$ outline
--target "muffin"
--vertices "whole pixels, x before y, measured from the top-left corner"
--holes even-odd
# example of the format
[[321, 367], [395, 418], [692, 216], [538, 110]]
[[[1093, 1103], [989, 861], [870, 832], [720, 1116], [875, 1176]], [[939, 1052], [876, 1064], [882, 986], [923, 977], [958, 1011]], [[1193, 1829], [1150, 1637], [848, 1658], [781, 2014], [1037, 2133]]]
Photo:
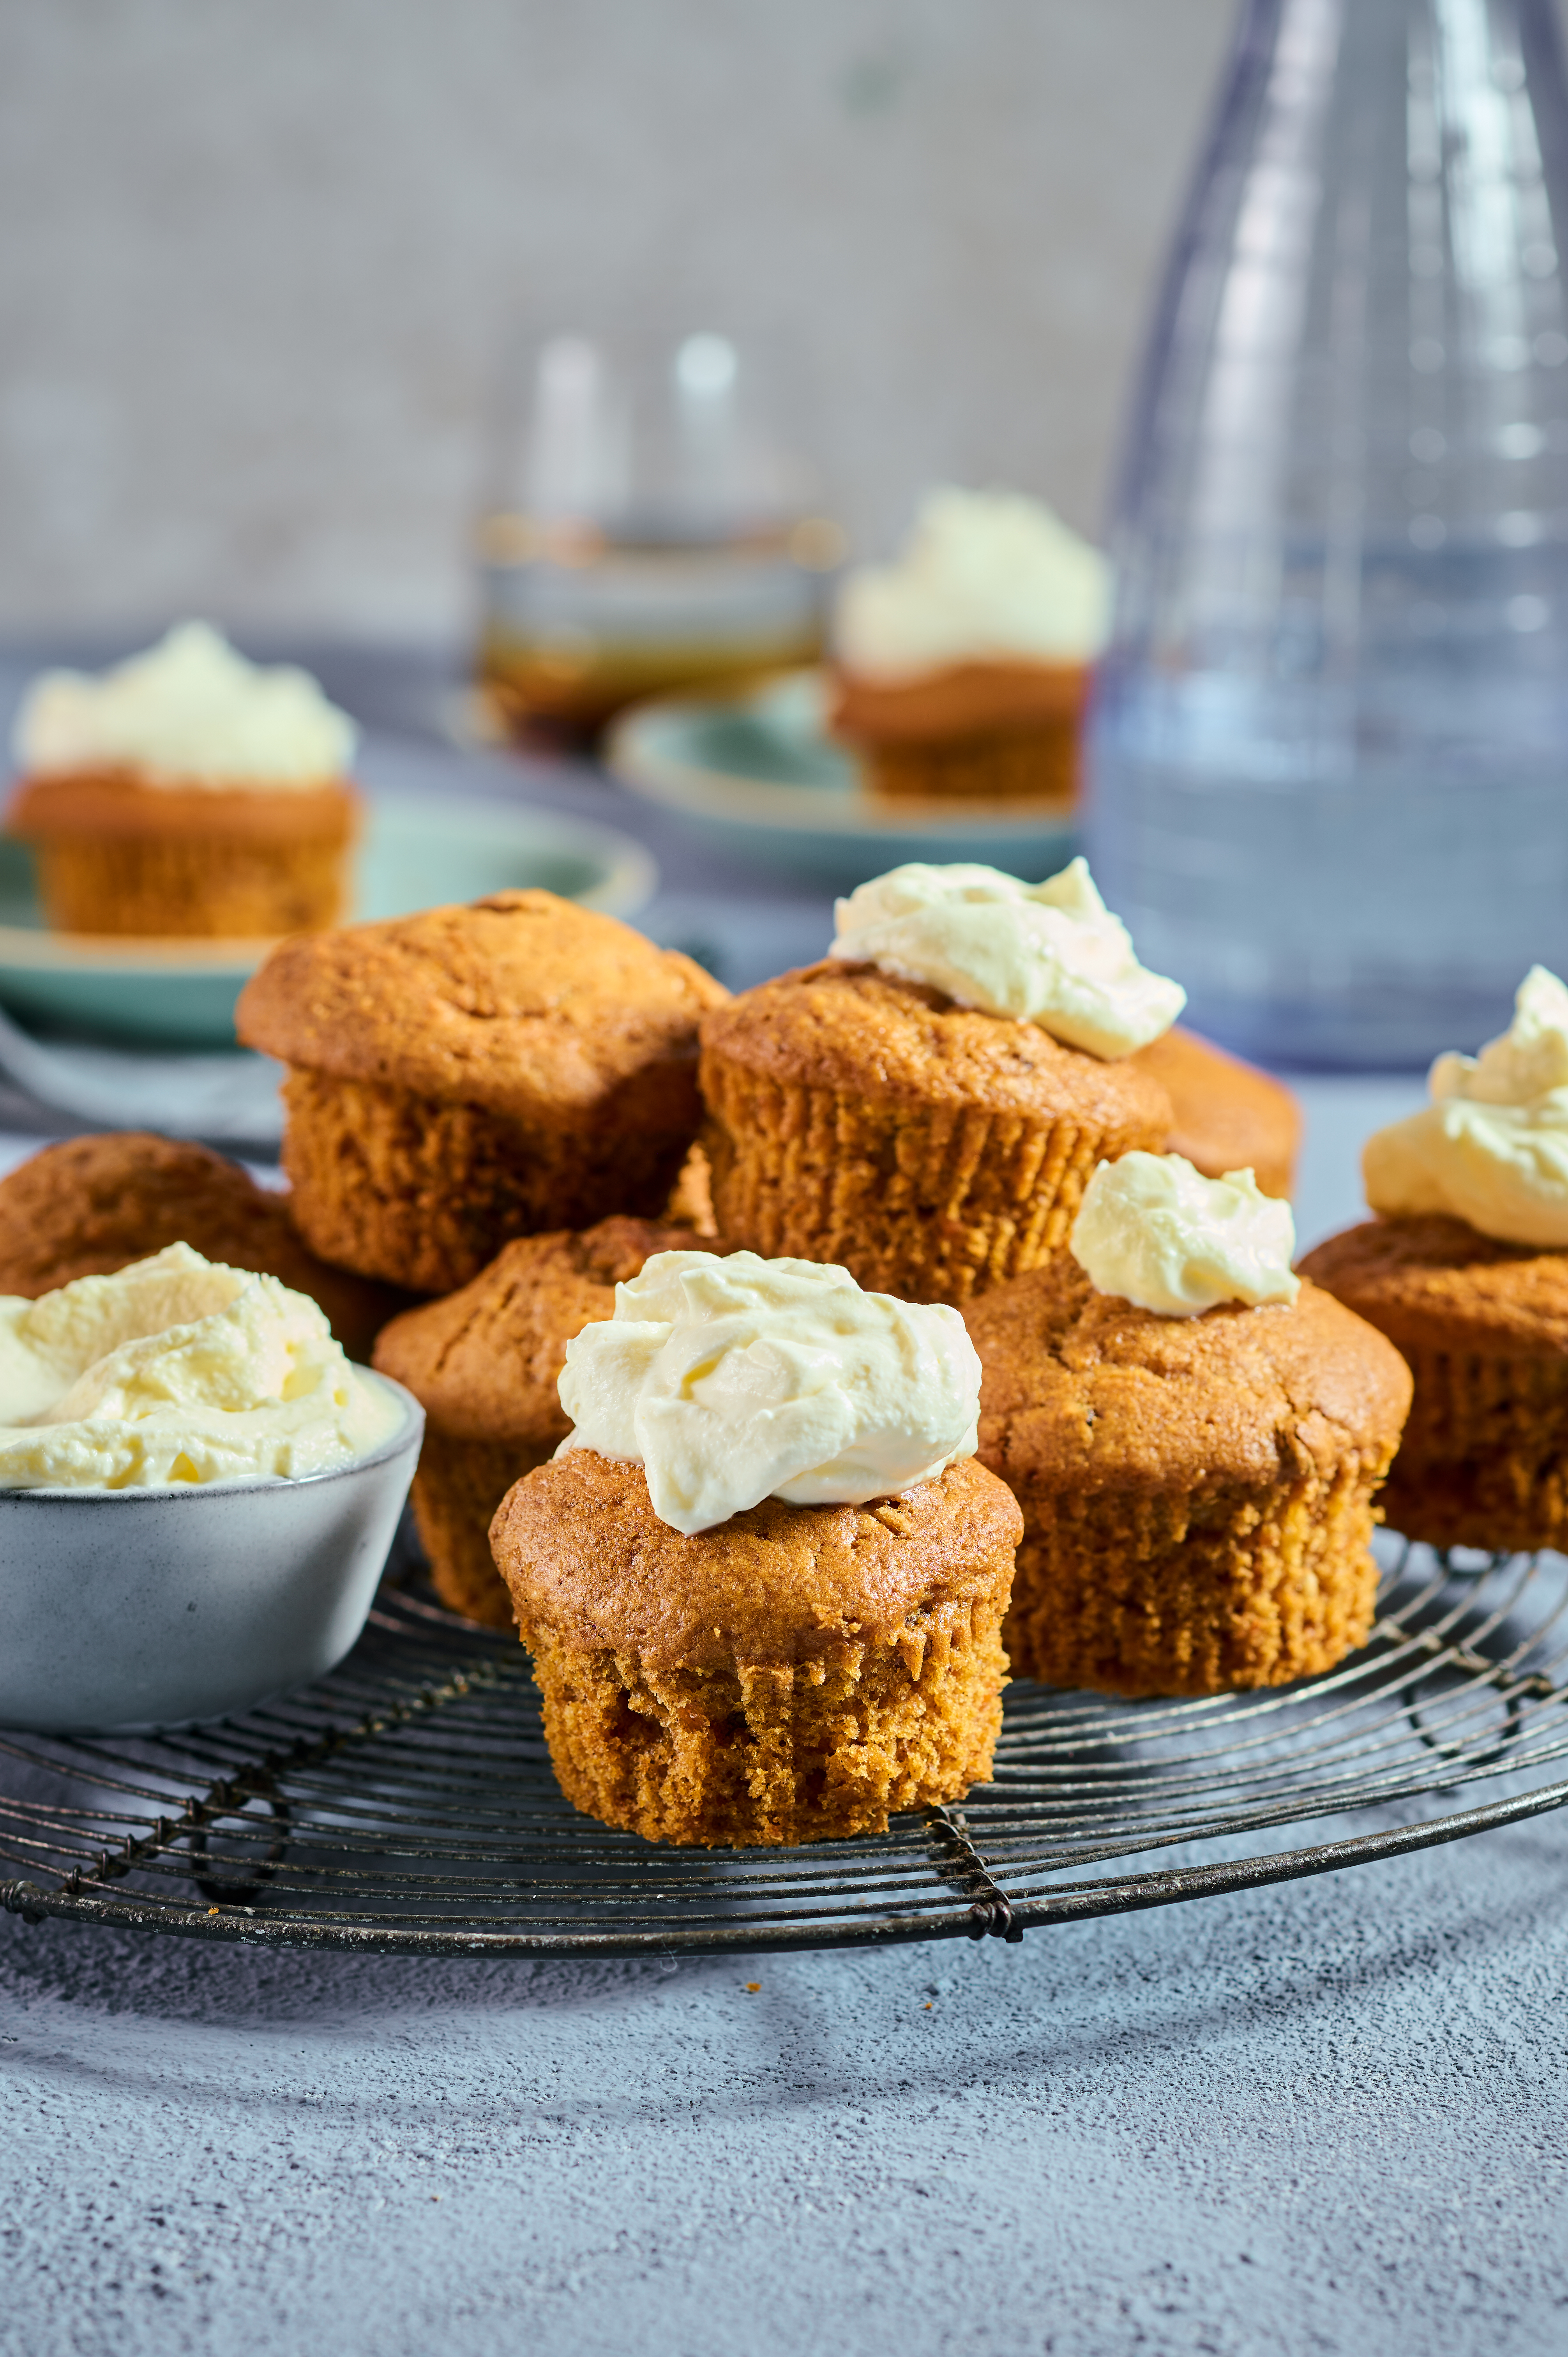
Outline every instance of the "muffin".
[[613, 1316], [615, 1285], [636, 1277], [651, 1254], [704, 1248], [698, 1234], [618, 1215], [582, 1233], [561, 1232], [513, 1241], [467, 1287], [396, 1318], [381, 1334], [372, 1363], [413, 1394], [426, 1412], [425, 1434], [413, 1491], [413, 1512], [437, 1592], [451, 1609], [493, 1627], [512, 1626], [511, 1599], [491, 1557], [488, 1531], [504, 1494], [521, 1475], [544, 1461], [572, 1429], [556, 1391], [568, 1343], [587, 1323]]
[[627, 926], [542, 890], [514, 890], [454, 907], [282, 943], [243, 989], [235, 1014], [240, 1038], [286, 1063], [285, 1159], [299, 1229], [324, 1259], [418, 1291], [447, 1294], [468, 1283], [512, 1237], [564, 1226], [585, 1227], [615, 1211], [658, 1218], [698, 1129], [697, 1019], [727, 994], [688, 957], [655, 947]]
[[1376, 1492], [1392, 1458], [1411, 1400], [1410, 1375], [1394, 1347], [1323, 1290], [1291, 1277], [1289, 1209], [1262, 1196], [1244, 1172], [1210, 1183], [1176, 1157], [1137, 1157], [1095, 1174], [1068, 1253], [978, 1302], [965, 1315], [983, 1366], [979, 1456], [1017, 1496], [1026, 1525], [1004, 1637], [1015, 1672], [1057, 1686], [1140, 1695], [1198, 1695], [1281, 1684], [1327, 1670], [1367, 1639], [1378, 1577], [1369, 1548]]
[[1182, 1004], [1180, 988], [1142, 970], [1080, 861], [1037, 888], [980, 866], [901, 867], [838, 903], [838, 937], [830, 959], [746, 993], [703, 1018], [702, 1075], [714, 1207], [721, 1234], [755, 1251], [843, 1264], [864, 1284], [913, 1301], [960, 1303], [1042, 1262], [1063, 1244], [1094, 1164], [1133, 1149], [1164, 1147], [1174, 1120], [1167, 1092], [1131, 1051], [1166, 1027]]
[[359, 802], [345, 779], [357, 732], [306, 673], [291, 667], [253, 667], [206, 625], [191, 623], [171, 631], [157, 647], [95, 678], [63, 671], [43, 674], [23, 703], [14, 742], [20, 778], [6, 817], [7, 831], [34, 845], [40, 899], [54, 929], [96, 935], [264, 937], [333, 925], [346, 913], [348, 855], [358, 827]]
[[999, 1638], [1021, 1520], [1010, 1493], [972, 1458], [979, 1370], [956, 1314], [864, 1295], [842, 1269], [679, 1254], [656, 1257], [618, 1297], [614, 1319], [587, 1327], [571, 1346], [561, 1396], [575, 1422], [572, 1443], [510, 1491], [492, 1526], [492, 1545], [534, 1666], [553, 1763], [566, 1797], [585, 1813], [652, 1839], [706, 1845], [789, 1843], [886, 1829], [889, 1812], [954, 1799], [990, 1772], [1006, 1666]]
[[1523, 1550], [1568, 1544], [1568, 988], [1539, 966], [1521, 984], [1510, 1028], [1474, 1059], [1448, 1054], [1433, 1066], [1430, 1105], [1369, 1138], [1362, 1157], [1367, 1200], [1379, 1217], [1319, 1244], [1302, 1263], [1313, 1279], [1389, 1337], [1408, 1360], [1415, 1382], [1412, 1412], [1385, 1492], [1389, 1519], [1405, 1536], [1436, 1544]]
[[1451, 1215], [1429, 1214], [1372, 1221], [1329, 1239], [1304, 1257], [1301, 1269], [1311, 1280], [1389, 1338], [1410, 1365], [1415, 1389], [1411, 1415], [1383, 1495], [1387, 1518], [1401, 1534], [1435, 1545], [1526, 1550], [1568, 1544], [1568, 1253], [1500, 1243]]
[[261, 1189], [240, 1165], [201, 1146], [136, 1131], [82, 1136], [48, 1146], [0, 1178], [0, 1296], [38, 1297], [84, 1276], [113, 1274], [179, 1243], [224, 1265], [277, 1276], [286, 1286], [317, 1301], [349, 1355], [367, 1361], [379, 1329], [409, 1301], [407, 1294], [325, 1265], [304, 1244], [291, 1219], [288, 1196]]
[[841, 586], [835, 619], [835, 691], [829, 725], [855, 754], [870, 791], [897, 802], [1028, 802], [1066, 813], [1078, 798], [1080, 731], [1093, 660], [1103, 645], [1109, 619], [1109, 573], [1104, 559], [1039, 503], [1022, 496], [942, 489], [929, 495], [898, 563], [854, 569]]
[[1171, 1102], [1174, 1124], [1165, 1145], [1212, 1179], [1236, 1169], [1251, 1168], [1262, 1193], [1282, 1198], [1291, 1197], [1303, 1126], [1300, 1103], [1285, 1084], [1177, 1025], [1135, 1052], [1133, 1060], [1164, 1086]]

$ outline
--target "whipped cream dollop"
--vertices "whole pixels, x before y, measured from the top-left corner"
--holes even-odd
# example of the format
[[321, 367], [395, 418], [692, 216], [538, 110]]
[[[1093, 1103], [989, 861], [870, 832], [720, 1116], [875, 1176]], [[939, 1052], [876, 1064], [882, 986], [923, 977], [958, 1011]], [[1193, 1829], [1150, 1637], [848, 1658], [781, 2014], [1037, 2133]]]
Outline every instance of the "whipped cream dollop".
[[400, 1418], [396, 1400], [357, 1376], [316, 1303], [274, 1278], [214, 1264], [181, 1243], [113, 1275], [84, 1277], [36, 1299], [0, 1297], [0, 1488], [121, 1489], [208, 1483], [261, 1476], [295, 1479], [339, 1468], [390, 1437]]
[[341, 779], [353, 758], [358, 734], [352, 720], [328, 702], [317, 682], [297, 666], [255, 666], [204, 622], [188, 622], [172, 629], [158, 645], [95, 676], [63, 669], [45, 673], [32, 683], [21, 706], [13, 738], [14, 758], [24, 775], [38, 777], [87, 770], [134, 769], [142, 783], [174, 788], [305, 790]]
[[1162, 1316], [1187, 1318], [1223, 1303], [1293, 1303], [1301, 1283], [1292, 1271], [1295, 1237], [1289, 1204], [1261, 1193], [1251, 1169], [1234, 1170], [1213, 1181], [1204, 1177], [1184, 1157], [1134, 1152], [1099, 1165], [1089, 1181], [1069, 1241], [1069, 1249], [1097, 1292], [1121, 1297]]
[[1058, 874], [1034, 887], [985, 865], [910, 863], [862, 885], [835, 905], [834, 957], [872, 963], [886, 974], [939, 988], [961, 1006], [1034, 1023], [1062, 1041], [1108, 1060], [1127, 1055], [1166, 1031], [1187, 1002], [1182, 986], [1139, 965], [1126, 926], [1107, 909], [1081, 856]]
[[1363, 1183], [1369, 1206], [1382, 1215], [1448, 1212], [1498, 1240], [1546, 1246], [1568, 1246], [1568, 986], [1540, 965], [1532, 967], [1517, 992], [1515, 1015], [1509, 1029], [1473, 1058], [1451, 1052], [1440, 1056], [1431, 1068], [1429, 1105], [1372, 1135], [1362, 1151]]
[[945, 486], [928, 494], [897, 562], [854, 569], [841, 585], [833, 631], [837, 652], [847, 672], [892, 683], [967, 661], [1020, 661], [1057, 664], [1086, 662], [1100, 653], [1109, 632], [1111, 589], [1108, 561], [1041, 503], [1018, 493], [969, 491]]
[[557, 1454], [581, 1448], [645, 1467], [650, 1502], [660, 1519], [687, 1535], [706, 1530], [772, 1496], [798, 1505], [854, 1503], [901, 1492], [976, 1450], [981, 1364], [958, 1311], [943, 1306], [916, 1306], [863, 1289], [844, 1268], [797, 1260], [671, 1251], [650, 1258], [638, 1278], [617, 1286], [613, 1318], [586, 1326], [569, 1345], [558, 1393], [575, 1428]]

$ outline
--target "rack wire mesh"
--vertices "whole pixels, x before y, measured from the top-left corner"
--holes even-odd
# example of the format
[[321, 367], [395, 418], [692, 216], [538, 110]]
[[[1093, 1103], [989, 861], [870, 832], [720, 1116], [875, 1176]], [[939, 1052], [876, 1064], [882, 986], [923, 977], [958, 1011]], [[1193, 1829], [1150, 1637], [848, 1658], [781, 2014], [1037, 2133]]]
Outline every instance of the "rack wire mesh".
[[1369, 1644], [1329, 1674], [1287, 1689], [1191, 1701], [1130, 1703], [1015, 1683], [1008, 1692], [993, 1781], [958, 1804], [895, 1818], [886, 1835], [770, 1850], [680, 1850], [608, 1830], [574, 1812], [553, 1779], [526, 1659], [517, 1642], [452, 1617], [417, 1588], [384, 1587], [360, 1644], [333, 1676], [242, 1717], [149, 1738], [0, 1736], [0, 1900], [28, 1920], [57, 1916], [229, 1940], [366, 1950], [613, 1955], [837, 1947], [957, 1936], [1017, 1938], [1031, 1927], [1191, 1899], [1382, 1858], [1553, 1809], [1567, 1800], [1568, 1695], [1568, 1564], [1555, 1556], [1442, 1555], [1392, 1542]]

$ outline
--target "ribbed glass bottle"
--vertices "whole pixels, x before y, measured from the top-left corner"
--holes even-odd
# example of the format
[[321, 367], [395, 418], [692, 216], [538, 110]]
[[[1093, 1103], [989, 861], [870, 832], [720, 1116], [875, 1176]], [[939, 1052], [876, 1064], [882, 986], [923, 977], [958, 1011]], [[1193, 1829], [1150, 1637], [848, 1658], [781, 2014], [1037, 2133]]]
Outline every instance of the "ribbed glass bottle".
[[1112, 541], [1119, 579], [1115, 628], [1091, 726], [1090, 825], [1095, 872], [1148, 963], [1185, 982], [1193, 1022], [1252, 1054], [1330, 1066], [1411, 1065], [1502, 1028], [1515, 985], [1532, 959], [1568, 972], [1568, 99], [1552, 0], [1250, 0], [1212, 135], [1169, 267], [1135, 410]]

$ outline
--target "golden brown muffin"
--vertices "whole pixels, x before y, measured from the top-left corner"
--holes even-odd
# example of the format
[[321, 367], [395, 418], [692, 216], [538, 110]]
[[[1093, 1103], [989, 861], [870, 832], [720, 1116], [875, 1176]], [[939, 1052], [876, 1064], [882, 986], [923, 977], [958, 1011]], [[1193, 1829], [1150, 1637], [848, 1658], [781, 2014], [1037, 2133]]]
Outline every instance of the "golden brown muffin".
[[437, 1592], [451, 1609], [493, 1627], [512, 1626], [511, 1599], [492, 1559], [488, 1532], [503, 1495], [521, 1476], [547, 1459], [572, 1427], [557, 1395], [567, 1344], [587, 1324], [613, 1317], [616, 1284], [633, 1280], [654, 1253], [710, 1248], [693, 1232], [617, 1215], [581, 1233], [561, 1232], [514, 1241], [467, 1287], [395, 1318], [379, 1337], [373, 1364], [413, 1393], [426, 1412], [425, 1435], [413, 1488], [413, 1511]]
[[1455, 1216], [1435, 1214], [1370, 1221], [1318, 1244], [1300, 1264], [1304, 1273], [1388, 1337], [1409, 1362], [1414, 1381], [1414, 1405], [1383, 1496], [1388, 1520], [1403, 1535], [1433, 1544], [1493, 1549], [1562, 1548], [1568, 1540], [1568, 1253], [1491, 1240]]
[[1219, 1178], [1237, 1169], [1251, 1168], [1263, 1193], [1287, 1200], [1292, 1192], [1303, 1125], [1299, 1103], [1285, 1084], [1187, 1030], [1175, 1027], [1129, 1058], [1165, 1086], [1173, 1106], [1174, 1125], [1165, 1150], [1183, 1156], [1207, 1177]]
[[241, 1039], [286, 1062], [285, 1155], [300, 1229], [324, 1258], [420, 1291], [447, 1293], [469, 1282], [510, 1238], [558, 1226], [585, 1226], [614, 1211], [658, 1217], [697, 1130], [696, 1034], [698, 1017], [727, 994], [688, 957], [657, 948], [627, 926], [541, 890], [521, 890], [281, 944], [242, 991], [235, 1017]]
[[131, 770], [51, 774], [21, 780], [7, 813], [6, 831], [35, 846], [40, 896], [51, 928], [87, 934], [261, 938], [331, 926], [346, 913], [347, 856], [360, 825], [359, 797], [341, 780], [309, 790], [166, 788], [145, 783]]
[[1007, 1664], [999, 1641], [1020, 1517], [1006, 1489], [970, 1459], [886, 1502], [800, 1508], [773, 1499], [696, 1536], [682, 1535], [653, 1514], [642, 1469], [576, 1450], [531, 1473], [508, 1493], [491, 1537], [541, 1691], [551, 1757], [565, 1795], [585, 1813], [652, 1838], [695, 1845], [780, 1844], [886, 1829], [889, 1812], [954, 1799], [990, 1772]]
[[1090, 675], [1086, 665], [997, 659], [955, 663], [905, 681], [878, 681], [840, 671], [830, 724], [832, 733], [854, 749], [871, 791], [896, 801], [1030, 802], [1067, 813], [1078, 797], [1081, 720]]
[[831, 959], [749, 991], [703, 1019], [702, 1083], [709, 1118], [703, 1136], [719, 1231], [736, 1246], [845, 1265], [863, 1286], [914, 1302], [962, 1301], [1039, 1263], [1063, 1243], [1097, 1160], [1164, 1146], [1173, 1118], [1165, 1089], [1133, 1059], [1107, 1061], [1060, 1043], [1039, 1027], [961, 1007], [934, 987], [891, 978], [871, 966]]
[[48, 1146], [0, 1179], [0, 1294], [35, 1297], [84, 1275], [110, 1274], [181, 1241], [216, 1263], [272, 1275], [318, 1302], [346, 1351], [367, 1360], [380, 1326], [408, 1304], [408, 1294], [326, 1265], [302, 1242], [290, 1215], [289, 1198], [259, 1187], [240, 1165], [201, 1146], [137, 1131], [83, 1136]]
[[1130, 1695], [1204, 1694], [1283, 1683], [1327, 1669], [1367, 1638], [1378, 1576], [1369, 1552], [1374, 1493], [1393, 1455], [1411, 1398], [1410, 1374], [1393, 1346], [1325, 1293], [1305, 1283], [1294, 1306], [1223, 1306], [1193, 1318], [1167, 1318], [1094, 1290], [1076, 1261], [1066, 1254], [976, 1304], [965, 1318], [983, 1365], [980, 1458], [1014, 1489], [1026, 1525], [1004, 1638], [1015, 1672], [1060, 1687], [1089, 1687]]

